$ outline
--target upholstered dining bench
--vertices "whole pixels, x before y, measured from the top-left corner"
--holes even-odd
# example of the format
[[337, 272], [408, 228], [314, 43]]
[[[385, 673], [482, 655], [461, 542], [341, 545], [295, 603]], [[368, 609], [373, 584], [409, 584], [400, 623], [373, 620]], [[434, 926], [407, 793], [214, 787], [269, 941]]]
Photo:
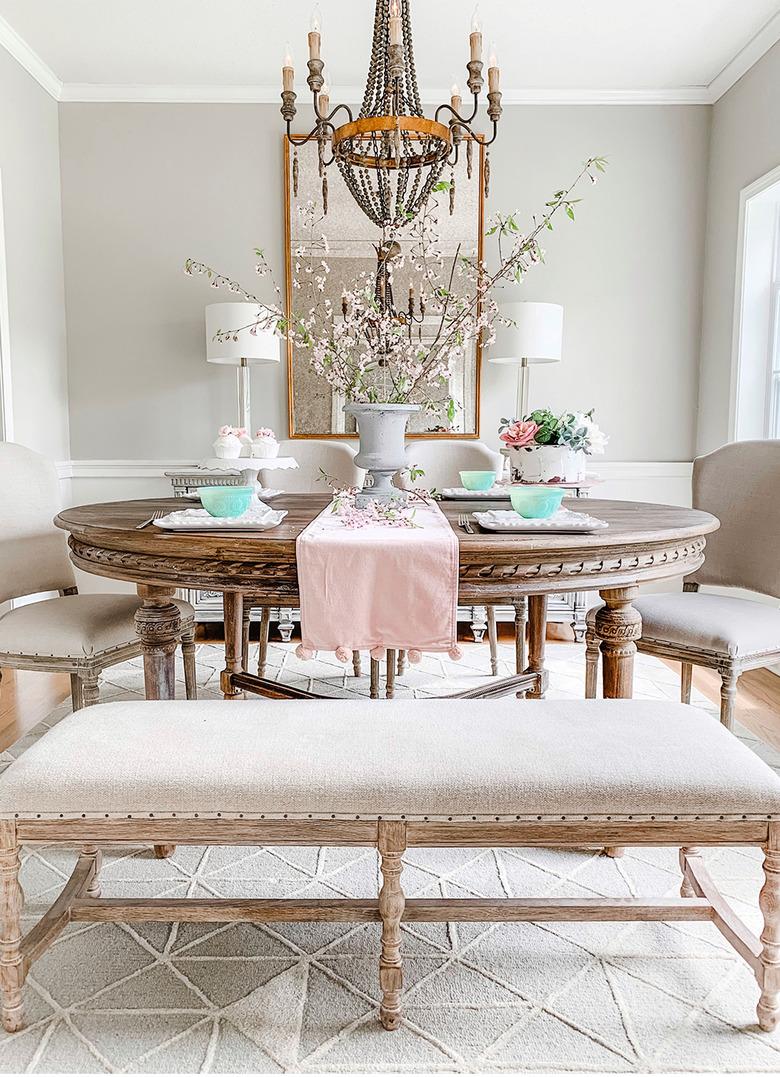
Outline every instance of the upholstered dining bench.
[[[707, 715], [683, 704], [624, 701], [509, 701], [418, 700], [369, 705], [361, 701], [122, 702], [88, 708], [63, 720], [14, 761], [0, 780], [0, 972], [3, 1026], [11, 1032], [23, 1025], [22, 990], [27, 971], [71, 921], [382, 921], [379, 966], [382, 1025], [394, 1030], [401, 1019], [403, 921], [709, 920], [753, 968], [760, 988], [759, 1027], [771, 1031], [780, 1018], [780, 778], [742, 743]], [[102, 898], [99, 884], [100, 846], [179, 843], [194, 845], [285, 845], [376, 846], [383, 879], [378, 898]], [[679, 846], [682, 875], [680, 897], [652, 902], [644, 898], [404, 898], [401, 860], [407, 847], [575, 846], [592, 845]], [[742, 924], [715, 888], [702, 859], [702, 846], [763, 845], [765, 881], [760, 898], [764, 924], [760, 939]], [[70, 880], [45, 916], [22, 938], [19, 844], [31, 842], [74, 844], [82, 849]]]

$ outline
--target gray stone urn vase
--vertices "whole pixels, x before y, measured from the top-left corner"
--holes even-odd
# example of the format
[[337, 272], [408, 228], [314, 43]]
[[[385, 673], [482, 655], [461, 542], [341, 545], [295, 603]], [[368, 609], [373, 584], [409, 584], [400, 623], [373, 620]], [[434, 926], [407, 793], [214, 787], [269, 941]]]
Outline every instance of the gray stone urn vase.
[[348, 403], [343, 407], [346, 414], [354, 416], [357, 424], [359, 437], [359, 451], [355, 459], [356, 464], [367, 471], [367, 485], [356, 499], [357, 506], [364, 506], [373, 500], [380, 499], [384, 502], [405, 500], [406, 493], [394, 486], [391, 481], [393, 474], [405, 466], [405, 432], [409, 416], [420, 409], [420, 404]]

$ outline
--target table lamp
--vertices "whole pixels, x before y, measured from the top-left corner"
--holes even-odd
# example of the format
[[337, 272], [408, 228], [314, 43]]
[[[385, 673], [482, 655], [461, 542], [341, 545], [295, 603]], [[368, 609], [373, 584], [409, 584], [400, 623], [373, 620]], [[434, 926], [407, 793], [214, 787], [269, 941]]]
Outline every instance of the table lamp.
[[[258, 306], [252, 303], [235, 302], [212, 304], [205, 308], [207, 362], [237, 366], [238, 416], [237, 426], [242, 427], [251, 433], [250, 366], [267, 362], [280, 362], [280, 338], [270, 329], [258, 329], [253, 335], [249, 329], [257, 320]], [[219, 332], [232, 333], [227, 339], [216, 339]]]
[[491, 347], [488, 362], [497, 364], [516, 365], [518, 369], [517, 400], [517, 413], [514, 418], [521, 419], [528, 413], [529, 369], [530, 364], [557, 362], [561, 360], [562, 346], [563, 307], [557, 304], [525, 301], [503, 303], [499, 308], [499, 316], [512, 324], [506, 325], [496, 322], [496, 340]]

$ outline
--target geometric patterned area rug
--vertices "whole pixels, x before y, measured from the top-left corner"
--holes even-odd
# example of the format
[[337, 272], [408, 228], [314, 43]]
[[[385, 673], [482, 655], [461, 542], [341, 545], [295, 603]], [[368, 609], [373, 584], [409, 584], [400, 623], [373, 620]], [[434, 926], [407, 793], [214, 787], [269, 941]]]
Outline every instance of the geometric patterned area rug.
[[[780, 1035], [759, 1034], [754, 1020], [757, 989], [751, 972], [710, 924], [423, 924], [404, 926], [405, 989], [403, 1025], [394, 1033], [383, 1032], [377, 1021], [379, 926], [316, 923], [261, 925], [73, 924], [34, 967], [25, 990], [27, 1025], [21, 1033], [0, 1036], [0, 1069], [4, 1072], [135, 1072], [152, 1073], [403, 1072], [777, 1072], [780, 1068]], [[157, 861], [146, 848], [107, 850], [101, 879], [106, 896], [374, 896], [378, 885], [376, 854], [373, 850], [304, 848], [230, 849], [180, 847], [168, 861]], [[674, 850], [631, 849], [618, 861], [593, 850], [412, 850], [405, 856], [404, 889], [412, 896], [674, 896], [681, 881]], [[741, 916], [756, 930], [761, 852], [726, 849], [707, 853], [708, 867]], [[396, 694], [441, 694], [444, 677], [452, 691], [486, 680], [487, 647], [467, 644], [461, 664], [430, 658], [399, 680]], [[24, 851], [25, 930], [51, 902], [72, 868], [74, 855], [53, 846]], [[271, 647], [270, 664], [277, 678], [337, 694], [365, 694], [368, 687], [329, 662], [301, 663], [282, 645]], [[583, 650], [574, 644], [548, 647], [552, 699], [583, 695]], [[637, 656], [635, 696], [678, 699], [679, 683], [675, 672], [648, 656]], [[101, 690], [104, 701], [142, 695], [141, 663], [134, 661], [108, 671]], [[217, 696], [221, 649], [205, 644], [198, 649], [198, 676], [202, 697]], [[69, 710], [65, 704], [0, 759], [6, 765]], [[778, 753], [741, 734], [772, 765], [780, 765]], [[502, 672], [509, 672], [514, 646], [501, 644]], [[701, 695], [694, 703], [715, 710]]]

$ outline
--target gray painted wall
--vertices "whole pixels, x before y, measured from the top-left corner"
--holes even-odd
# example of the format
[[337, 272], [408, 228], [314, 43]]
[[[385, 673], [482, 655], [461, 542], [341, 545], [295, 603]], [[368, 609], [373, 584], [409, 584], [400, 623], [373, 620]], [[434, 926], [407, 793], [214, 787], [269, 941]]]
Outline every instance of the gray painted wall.
[[780, 164], [780, 120], [777, 113], [780, 100], [780, 44], [777, 44], [714, 105], [712, 123], [706, 244], [706, 265], [701, 352], [698, 442], [699, 452], [710, 451], [728, 440], [728, 430], [740, 190]]
[[10, 331], [11, 381], [14, 439], [57, 460], [69, 459], [68, 398], [59, 160], [58, 105], [10, 55], [0, 48], [0, 171], [2, 178]]
[[[228, 298], [180, 272], [185, 257], [197, 257], [254, 285], [252, 247], [263, 245], [283, 278], [282, 157], [281, 121], [275, 105], [62, 104], [60, 130], [70, 376], [72, 458], [179, 459], [203, 455], [217, 425], [232, 420], [235, 396], [233, 370], [204, 363], [203, 308], [207, 303]], [[612, 436], [608, 457], [617, 460], [689, 460], [694, 448], [709, 120], [708, 107], [518, 106], [506, 108], [500, 138], [492, 152], [493, 188], [487, 211], [518, 207], [527, 215], [576, 173], [588, 154], [608, 154], [612, 167], [598, 187], [586, 186], [576, 225], [564, 221], [547, 240], [548, 262], [523, 284], [521, 297], [565, 304], [564, 363], [532, 370], [532, 404], [579, 408], [597, 405], [600, 422]], [[514, 405], [514, 371], [483, 365], [481, 437], [495, 444], [497, 420]], [[254, 420], [286, 432], [286, 377], [283, 369], [253, 371]]]

